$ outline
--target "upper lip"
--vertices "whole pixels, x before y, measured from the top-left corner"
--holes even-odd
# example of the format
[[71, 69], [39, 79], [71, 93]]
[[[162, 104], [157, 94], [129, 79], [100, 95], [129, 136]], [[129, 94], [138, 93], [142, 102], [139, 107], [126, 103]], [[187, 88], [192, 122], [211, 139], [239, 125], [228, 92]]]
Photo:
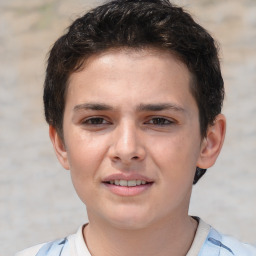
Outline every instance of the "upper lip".
[[145, 181], [149, 183], [153, 182], [153, 179], [150, 178], [146, 176], [140, 174], [134, 173], [117, 173], [109, 175], [104, 178], [103, 178], [102, 182], [108, 182], [112, 180], [128, 180], [126, 181], [133, 180], [140, 180]]

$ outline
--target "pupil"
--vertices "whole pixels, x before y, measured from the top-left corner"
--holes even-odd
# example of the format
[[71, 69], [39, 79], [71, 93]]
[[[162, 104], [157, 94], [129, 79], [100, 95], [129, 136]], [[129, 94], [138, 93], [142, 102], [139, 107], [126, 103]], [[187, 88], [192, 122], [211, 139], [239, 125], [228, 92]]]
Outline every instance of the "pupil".
[[164, 119], [162, 118], [157, 118], [154, 120], [154, 124], [164, 124]]
[[93, 118], [91, 122], [93, 123], [91, 124], [98, 124], [102, 123], [102, 118], [95, 118], [94, 119]]

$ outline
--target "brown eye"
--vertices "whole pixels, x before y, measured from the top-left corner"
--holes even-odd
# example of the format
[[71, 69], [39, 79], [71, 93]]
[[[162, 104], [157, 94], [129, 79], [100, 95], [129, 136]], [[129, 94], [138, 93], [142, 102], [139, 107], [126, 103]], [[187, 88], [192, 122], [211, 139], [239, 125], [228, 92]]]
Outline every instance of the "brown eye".
[[83, 124], [94, 125], [98, 125], [105, 124], [109, 123], [103, 118], [99, 117], [93, 117], [95, 118], [90, 118], [85, 120], [84, 122], [83, 120]]
[[168, 125], [172, 124], [173, 122], [165, 118], [159, 117], [154, 117], [156, 118], [152, 118], [148, 123], [150, 124], [157, 125], [161, 126]]

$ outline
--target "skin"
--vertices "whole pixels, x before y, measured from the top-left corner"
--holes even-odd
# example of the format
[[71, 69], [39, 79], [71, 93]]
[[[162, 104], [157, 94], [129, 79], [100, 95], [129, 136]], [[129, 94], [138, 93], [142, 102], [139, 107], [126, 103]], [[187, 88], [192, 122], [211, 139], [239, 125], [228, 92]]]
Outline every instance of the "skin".
[[[70, 76], [63, 121], [64, 143], [54, 128], [50, 126], [50, 134], [58, 159], [64, 168], [70, 170], [73, 183], [77, 193], [86, 206], [90, 223], [84, 229], [84, 238], [92, 255], [186, 255], [192, 243], [198, 223], [188, 215], [188, 209], [196, 166], [206, 169], [213, 165], [220, 151], [224, 139], [225, 129], [225, 117], [221, 114], [217, 116], [214, 125], [209, 127], [206, 138], [201, 138], [198, 107], [189, 89], [191, 80], [191, 75], [186, 66], [170, 53], [153, 49], [136, 50], [116, 49], [92, 56], [87, 60], [83, 69]], [[113, 192], [104, 182], [112, 173], [125, 176], [142, 175], [152, 182], [139, 193], [122, 195]]]

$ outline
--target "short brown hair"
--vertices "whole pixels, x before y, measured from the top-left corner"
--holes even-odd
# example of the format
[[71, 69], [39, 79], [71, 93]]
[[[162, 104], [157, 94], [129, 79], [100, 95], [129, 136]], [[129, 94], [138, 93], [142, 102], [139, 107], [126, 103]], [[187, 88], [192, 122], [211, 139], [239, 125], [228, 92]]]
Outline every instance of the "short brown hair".
[[[63, 117], [65, 105], [65, 94], [67, 90], [69, 76], [74, 72], [78, 71], [86, 59], [92, 55], [112, 48], [123, 47], [136, 48], [153, 47], [170, 51], [180, 58], [181, 61], [186, 64], [193, 77], [193, 82], [191, 86], [191, 91], [197, 103], [199, 111], [200, 130], [203, 138], [206, 135], [207, 127], [213, 123], [217, 115], [221, 112], [224, 95], [224, 89], [219, 60], [218, 55], [218, 49], [214, 40], [208, 32], [193, 20], [191, 16], [180, 7], [175, 6], [166, 0], [114, 0], [95, 8], [73, 22], [66, 33], [56, 41], [50, 52], [44, 86], [44, 105], [46, 122], [55, 127], [59, 134], [63, 139]], [[200, 173], [205, 173], [201, 171], [196, 173], [200, 176], [195, 182], [201, 177]]]

